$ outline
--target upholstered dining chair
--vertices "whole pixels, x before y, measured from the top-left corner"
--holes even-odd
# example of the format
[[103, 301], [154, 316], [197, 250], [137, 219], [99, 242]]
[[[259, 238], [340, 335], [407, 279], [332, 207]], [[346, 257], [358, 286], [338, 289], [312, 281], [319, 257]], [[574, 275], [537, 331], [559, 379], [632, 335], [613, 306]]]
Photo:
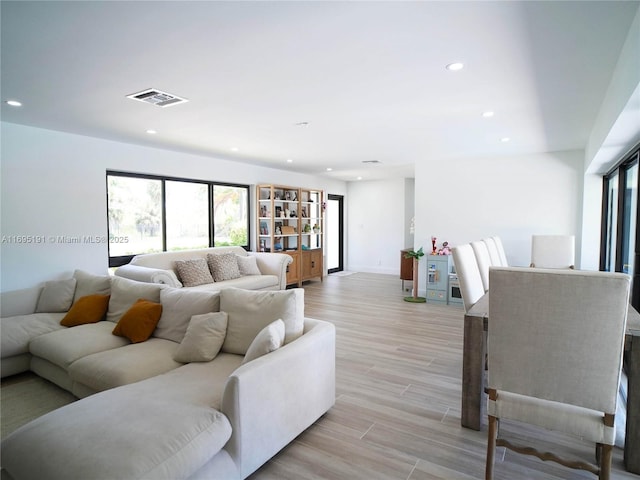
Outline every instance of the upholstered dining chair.
[[575, 264], [575, 237], [571, 235], [533, 235], [531, 247], [531, 267], [542, 268], [568, 268], [573, 269]]
[[501, 263], [499, 264], [502, 266], [509, 266], [508, 261], [502, 240], [499, 236], [494, 236], [492, 237], [491, 237], [494, 241], [496, 245]]
[[474, 241], [470, 243], [474, 253], [481, 277], [483, 285], [484, 291], [488, 291], [489, 287], [489, 267], [492, 266], [489, 251], [485, 242], [481, 241]]
[[459, 283], [465, 311], [468, 311], [485, 293], [480, 272], [473, 249], [470, 244], [463, 244], [452, 248], [452, 252], [454, 264]]
[[491, 266], [502, 266], [502, 262], [500, 256], [495, 240], [491, 237], [488, 237], [481, 240], [486, 244], [488, 250], [491, 261]]
[[[556, 462], [567, 467], [590, 471], [604, 480], [609, 479], [615, 434], [615, 416], [629, 297], [630, 277], [620, 273], [550, 269], [493, 267], [490, 272], [488, 344], [488, 415], [489, 421], [486, 466], [486, 479], [493, 479], [495, 446], [504, 446], [517, 452]], [[561, 431], [596, 443], [598, 463], [562, 458], [556, 453], [543, 452], [517, 444], [498, 436], [498, 423], [502, 420], [516, 421], [550, 430]]]

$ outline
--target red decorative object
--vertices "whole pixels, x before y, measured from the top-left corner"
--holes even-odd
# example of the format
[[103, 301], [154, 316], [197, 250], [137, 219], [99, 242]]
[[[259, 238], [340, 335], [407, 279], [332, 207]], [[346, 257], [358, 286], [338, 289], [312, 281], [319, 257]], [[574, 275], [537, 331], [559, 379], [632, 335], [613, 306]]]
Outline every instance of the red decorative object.
[[436, 244], [436, 237], [431, 236], [432, 246], [432, 255], [435, 255], [437, 251]]

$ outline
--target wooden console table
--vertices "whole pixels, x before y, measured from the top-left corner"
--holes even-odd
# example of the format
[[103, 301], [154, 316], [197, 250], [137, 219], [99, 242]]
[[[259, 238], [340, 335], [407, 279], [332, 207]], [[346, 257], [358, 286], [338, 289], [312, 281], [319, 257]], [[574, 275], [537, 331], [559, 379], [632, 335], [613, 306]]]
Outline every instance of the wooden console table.
[[[484, 383], [486, 344], [486, 335], [489, 318], [488, 306], [490, 301], [488, 292], [464, 315], [464, 323], [461, 426], [480, 431], [482, 424], [482, 420], [486, 415], [486, 403], [484, 391]], [[640, 315], [633, 307], [629, 306], [625, 344], [625, 363], [628, 380], [627, 412], [624, 459], [625, 467], [629, 472], [640, 474]]]

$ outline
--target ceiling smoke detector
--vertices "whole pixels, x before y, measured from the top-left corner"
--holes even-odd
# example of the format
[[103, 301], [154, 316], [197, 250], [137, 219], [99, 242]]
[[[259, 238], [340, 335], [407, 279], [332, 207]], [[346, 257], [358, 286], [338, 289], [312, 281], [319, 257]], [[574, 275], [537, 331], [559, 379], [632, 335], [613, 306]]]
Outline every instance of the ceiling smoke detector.
[[161, 107], [167, 107], [187, 102], [187, 99], [155, 89], [148, 89], [140, 92], [128, 95], [126, 97], [131, 99], [140, 101]]

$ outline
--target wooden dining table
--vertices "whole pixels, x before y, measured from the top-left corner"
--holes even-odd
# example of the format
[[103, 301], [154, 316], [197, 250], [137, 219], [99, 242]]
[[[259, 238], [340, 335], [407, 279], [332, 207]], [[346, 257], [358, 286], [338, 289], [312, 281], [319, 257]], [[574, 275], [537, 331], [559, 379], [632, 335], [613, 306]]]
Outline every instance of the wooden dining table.
[[[461, 423], [463, 427], [480, 431], [486, 414], [486, 398], [484, 390], [485, 373], [486, 335], [489, 322], [489, 293], [485, 293], [469, 310], [464, 316], [464, 324]], [[627, 327], [625, 338], [625, 369], [628, 379], [627, 411], [624, 456], [624, 462], [626, 470], [640, 475], [640, 315], [637, 310], [630, 305], [628, 310]]]

